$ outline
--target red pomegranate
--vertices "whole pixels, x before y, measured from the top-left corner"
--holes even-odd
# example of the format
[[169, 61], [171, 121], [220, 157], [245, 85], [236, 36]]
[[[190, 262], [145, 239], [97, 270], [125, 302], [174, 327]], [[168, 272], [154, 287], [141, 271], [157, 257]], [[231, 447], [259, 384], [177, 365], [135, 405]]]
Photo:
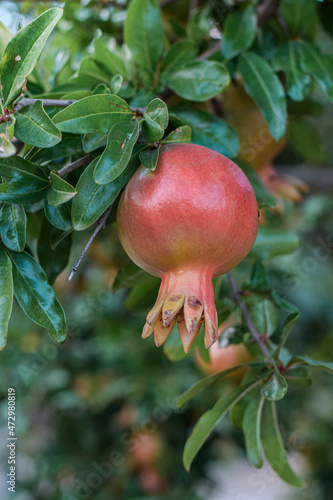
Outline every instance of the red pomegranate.
[[251, 185], [241, 169], [228, 158], [205, 147], [191, 144], [173, 144], [161, 147], [160, 156], [154, 172], [142, 166], [137, 170], [124, 190], [118, 209], [117, 224], [120, 240], [129, 257], [141, 268], [162, 279], [157, 301], [147, 317], [142, 336], [146, 338], [153, 333], [157, 347], [163, 344], [177, 321], [179, 334], [186, 353], [198, 334], [202, 321], [205, 328], [204, 338], [207, 349], [217, 340], [217, 314], [215, 306], [212, 278], [225, 273], [236, 266], [248, 254], [254, 243], [258, 229], [258, 210], [255, 195]]

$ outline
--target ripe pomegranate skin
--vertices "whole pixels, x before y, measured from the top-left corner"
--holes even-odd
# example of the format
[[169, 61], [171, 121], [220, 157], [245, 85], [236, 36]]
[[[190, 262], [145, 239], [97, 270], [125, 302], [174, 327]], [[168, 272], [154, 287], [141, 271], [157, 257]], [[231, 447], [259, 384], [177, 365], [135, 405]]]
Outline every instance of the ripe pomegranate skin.
[[212, 278], [225, 273], [236, 266], [248, 253], [254, 244], [258, 230], [258, 208], [252, 187], [242, 170], [228, 158], [205, 147], [191, 144], [172, 144], [161, 147], [158, 163], [154, 173], [142, 165], [135, 173], [127, 185], [120, 201], [117, 217], [117, 226], [120, 240], [129, 257], [139, 266], [153, 275], [161, 277], [162, 281], [156, 303], [148, 315], [142, 336], [146, 338], [154, 332], [154, 339], [157, 346], [162, 345], [177, 321], [179, 334], [186, 353], [199, 332], [202, 321], [205, 327], [205, 347], [209, 347], [217, 340], [217, 319], [212, 282]]

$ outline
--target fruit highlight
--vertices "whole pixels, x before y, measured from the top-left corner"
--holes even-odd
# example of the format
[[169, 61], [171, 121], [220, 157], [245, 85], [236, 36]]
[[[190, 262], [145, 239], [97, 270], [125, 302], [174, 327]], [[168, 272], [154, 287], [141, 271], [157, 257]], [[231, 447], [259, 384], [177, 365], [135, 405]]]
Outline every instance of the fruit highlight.
[[156, 169], [152, 172], [142, 165], [134, 174], [125, 189], [118, 208], [117, 225], [120, 240], [129, 257], [141, 268], [162, 279], [157, 301], [147, 317], [142, 336], [146, 338], [154, 332], [154, 339], [157, 347], [163, 344], [176, 323], [185, 352], [189, 350], [204, 322], [204, 344], [208, 349], [217, 339], [217, 318], [212, 281], [213, 277], [226, 273], [243, 260], [254, 244], [258, 230], [258, 208], [252, 187], [242, 170], [228, 158], [207, 148], [191, 144], [172, 144], [162, 147]]

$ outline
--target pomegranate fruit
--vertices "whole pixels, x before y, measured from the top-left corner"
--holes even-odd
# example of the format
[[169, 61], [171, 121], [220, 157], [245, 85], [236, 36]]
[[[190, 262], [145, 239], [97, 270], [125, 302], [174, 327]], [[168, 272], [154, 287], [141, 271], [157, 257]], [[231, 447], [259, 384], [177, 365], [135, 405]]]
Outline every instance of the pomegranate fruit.
[[255, 195], [251, 185], [242, 170], [228, 158], [205, 147], [191, 144], [173, 144], [162, 146], [155, 172], [142, 166], [136, 171], [124, 190], [118, 209], [117, 224], [120, 240], [129, 257], [141, 268], [162, 279], [157, 301], [147, 317], [142, 336], [146, 338], [153, 333], [157, 347], [163, 344], [177, 321], [179, 334], [186, 353], [198, 334], [202, 321], [205, 328], [204, 338], [207, 349], [217, 340], [217, 314], [215, 306], [212, 278], [225, 273], [236, 266], [248, 254], [256, 239], [258, 228], [258, 210]]

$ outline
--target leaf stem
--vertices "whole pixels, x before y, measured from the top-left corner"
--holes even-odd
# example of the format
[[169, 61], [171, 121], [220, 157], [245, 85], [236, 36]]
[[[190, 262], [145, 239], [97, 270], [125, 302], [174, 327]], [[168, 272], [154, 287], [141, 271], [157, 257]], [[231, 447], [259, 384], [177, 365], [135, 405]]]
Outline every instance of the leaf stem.
[[247, 309], [245, 304], [241, 298], [241, 293], [237, 286], [236, 282], [231, 273], [229, 271], [227, 274], [232, 290], [233, 294], [246, 322], [253, 339], [258, 345], [261, 351], [265, 358], [270, 364], [274, 365], [274, 362], [271, 356], [263, 342], [262, 343], [261, 334], [257, 330], [253, 324], [251, 320]]

